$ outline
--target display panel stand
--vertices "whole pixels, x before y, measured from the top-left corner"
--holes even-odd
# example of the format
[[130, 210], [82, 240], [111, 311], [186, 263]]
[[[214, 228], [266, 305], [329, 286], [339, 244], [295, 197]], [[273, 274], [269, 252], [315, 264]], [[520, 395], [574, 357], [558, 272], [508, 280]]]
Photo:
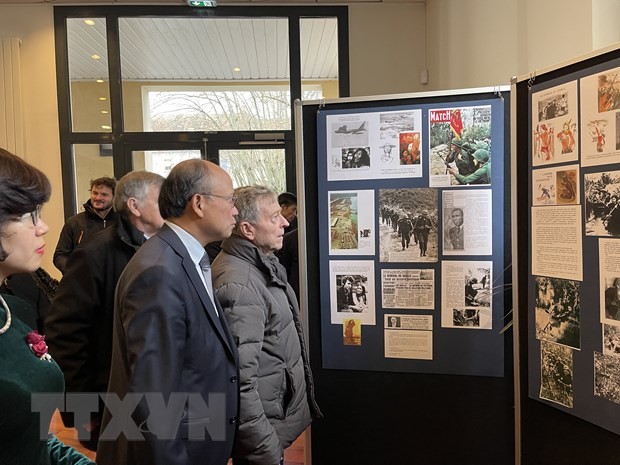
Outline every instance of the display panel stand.
[[[490, 89], [417, 94], [296, 103], [297, 161], [298, 198], [300, 205], [300, 264], [302, 308], [307, 325], [311, 363], [316, 383], [316, 396], [326, 418], [313, 422], [310, 448], [313, 463], [371, 464], [406, 463], [494, 465], [514, 463], [513, 359], [510, 332], [498, 335], [503, 325], [502, 316], [509, 311], [503, 302], [510, 304], [510, 291], [499, 290], [500, 318], [487, 331], [502, 342], [490, 358], [503, 362], [498, 372], [481, 376], [474, 372], [449, 371], [459, 363], [452, 354], [452, 363], [445, 362], [441, 369], [433, 370], [431, 359], [425, 367], [418, 359], [409, 365], [404, 359], [376, 367], [359, 368], [363, 361], [351, 357], [351, 367], [346, 366], [346, 357], [339, 355], [334, 362], [325, 351], [346, 350], [350, 347], [335, 345], [329, 305], [325, 305], [326, 288], [325, 268], [320, 265], [330, 235], [321, 229], [328, 214], [326, 186], [319, 186], [326, 173], [318, 171], [322, 162], [316, 158], [326, 151], [321, 137], [322, 111], [350, 113], [422, 108], [423, 132], [429, 131], [428, 114], [432, 108], [452, 108], [501, 101], [501, 124], [504, 137], [493, 145], [493, 154], [501, 172], [501, 181], [493, 186], [493, 195], [500, 211], [509, 211], [508, 196], [510, 175], [507, 161], [510, 96], [507, 90]], [[415, 315], [431, 314], [435, 317], [433, 329], [437, 338], [472, 338], [462, 346], [476, 352], [476, 335], [468, 330], [441, 327], [441, 291], [437, 289], [434, 308], [426, 311], [413, 308], [402, 312]], [[493, 237], [501, 247], [501, 257], [485, 256], [479, 259], [492, 260], [498, 275], [510, 264], [510, 218], [506, 215], [499, 226], [493, 228]], [[384, 310], [380, 296], [375, 293], [376, 315], [375, 327], [360, 337], [370, 345], [383, 339], [390, 323], [384, 319], [390, 311]], [[437, 261], [418, 266], [436, 271], [438, 289], [442, 284], [441, 263], [445, 258], [440, 244]], [[401, 179], [384, 180], [386, 189], [401, 189]], [[422, 146], [422, 157], [428, 161], [430, 147]], [[374, 197], [376, 205], [381, 199], [378, 187]], [[503, 286], [510, 286], [510, 278], [502, 277]], [[373, 224], [377, 231], [380, 227], [378, 215]], [[384, 266], [377, 260], [377, 276]], [[336, 256], [344, 261], [359, 258]], [[468, 358], [467, 350], [461, 350], [461, 357]], [[429, 176], [417, 182], [429, 183]], [[438, 355], [445, 348], [436, 347]], [[457, 257], [468, 261], [472, 257]]]

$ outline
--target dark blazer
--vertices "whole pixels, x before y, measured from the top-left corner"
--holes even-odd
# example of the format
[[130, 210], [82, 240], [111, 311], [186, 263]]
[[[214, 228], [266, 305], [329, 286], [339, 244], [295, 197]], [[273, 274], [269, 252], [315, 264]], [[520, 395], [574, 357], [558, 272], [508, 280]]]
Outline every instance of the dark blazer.
[[[237, 352], [225, 322], [222, 309], [218, 307], [219, 318], [195, 266], [182, 242], [173, 230], [165, 224], [161, 231], [145, 243], [129, 262], [119, 280], [115, 300], [112, 363], [108, 392], [124, 399], [126, 394], [161, 393], [166, 406], [170, 407], [175, 399], [169, 395], [199, 395], [204, 402], [202, 407], [195, 402], [184, 403], [183, 409], [172, 409], [174, 418], [160, 419], [164, 408], [154, 409], [155, 404], [142, 398], [131, 415], [136, 428], [147, 441], [129, 439], [123, 434], [108, 439], [106, 429], [116, 412], [105, 408], [96, 462], [101, 465], [225, 465], [231, 452], [236, 429], [238, 406], [238, 365]], [[204, 433], [204, 439], [196, 441], [196, 434]]]

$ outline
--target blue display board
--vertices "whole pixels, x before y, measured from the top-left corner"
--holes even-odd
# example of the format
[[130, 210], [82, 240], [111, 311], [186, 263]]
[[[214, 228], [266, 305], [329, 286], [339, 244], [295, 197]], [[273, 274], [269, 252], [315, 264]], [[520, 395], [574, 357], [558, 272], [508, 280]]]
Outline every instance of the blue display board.
[[317, 194], [319, 241], [319, 268], [322, 366], [331, 369], [493, 376], [504, 376], [504, 317], [507, 310], [504, 294], [508, 271], [506, 196], [507, 122], [504, 96], [487, 93], [484, 98], [474, 95], [418, 99], [373, 106], [367, 103], [317, 111]]

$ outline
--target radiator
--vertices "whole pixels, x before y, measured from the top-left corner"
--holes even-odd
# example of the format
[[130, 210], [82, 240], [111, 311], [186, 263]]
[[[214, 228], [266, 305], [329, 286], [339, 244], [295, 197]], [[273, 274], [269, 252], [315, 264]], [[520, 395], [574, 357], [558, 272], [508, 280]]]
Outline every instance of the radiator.
[[23, 105], [21, 90], [20, 51], [21, 42], [20, 38], [0, 38], [0, 147], [4, 148], [13, 153], [23, 156], [25, 152]]

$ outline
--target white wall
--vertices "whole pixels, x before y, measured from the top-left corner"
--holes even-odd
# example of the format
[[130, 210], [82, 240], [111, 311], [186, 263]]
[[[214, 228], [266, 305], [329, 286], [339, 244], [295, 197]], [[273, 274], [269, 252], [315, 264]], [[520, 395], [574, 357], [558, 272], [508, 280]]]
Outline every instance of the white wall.
[[21, 54], [22, 80], [25, 126], [25, 153], [17, 154], [46, 173], [52, 184], [52, 198], [43, 211], [43, 217], [50, 227], [50, 231], [46, 237], [46, 253], [43, 259], [43, 267], [55, 276], [60, 275], [52, 263], [53, 252], [56, 246], [60, 230], [64, 222], [62, 199], [57, 94], [53, 26], [53, 6], [43, 5], [0, 5], [0, 34], [5, 37], [20, 37], [22, 41]]
[[424, 91], [427, 88], [419, 83], [419, 74], [425, 67], [425, 52], [424, 48], [425, 36], [424, 3], [378, 3], [376, 4], [353, 4], [349, 6], [350, 82], [350, 96], [365, 96]]

